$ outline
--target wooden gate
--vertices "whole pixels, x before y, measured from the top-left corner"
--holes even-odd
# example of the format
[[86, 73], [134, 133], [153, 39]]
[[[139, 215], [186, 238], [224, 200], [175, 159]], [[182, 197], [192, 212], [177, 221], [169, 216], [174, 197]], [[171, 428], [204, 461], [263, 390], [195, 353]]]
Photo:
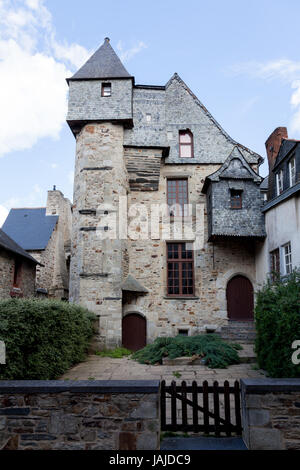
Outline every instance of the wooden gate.
[[135, 313], [133, 313], [125, 316], [122, 321], [122, 343], [124, 347], [132, 351], [136, 351], [145, 347], [146, 343], [146, 319], [140, 315]]
[[216, 380], [211, 387], [206, 380], [200, 387], [194, 380], [191, 386], [187, 386], [185, 380], [178, 386], [174, 380], [170, 386], [166, 386], [165, 381], [161, 382], [161, 427], [162, 431], [185, 432], [202, 432], [206, 434], [213, 434], [219, 437], [223, 432], [227, 436], [242, 434], [240, 402], [240, 391], [239, 382], [235, 381], [234, 386], [230, 386], [228, 381], [225, 381], [223, 386], [220, 386]]
[[242, 321], [246, 321], [253, 320], [253, 310], [254, 306], [253, 295], [253, 287], [250, 281], [245, 277], [241, 275], [237, 275], [228, 282], [226, 291], [227, 303], [228, 318], [231, 320]]

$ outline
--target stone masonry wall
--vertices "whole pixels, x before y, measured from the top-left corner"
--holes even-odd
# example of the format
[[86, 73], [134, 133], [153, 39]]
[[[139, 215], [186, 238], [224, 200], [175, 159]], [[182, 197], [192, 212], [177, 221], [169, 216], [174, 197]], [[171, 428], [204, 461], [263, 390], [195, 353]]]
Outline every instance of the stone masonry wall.
[[[10, 298], [13, 285], [14, 274], [15, 258], [12, 253], [0, 249], [0, 299]], [[33, 297], [35, 294], [35, 271], [36, 267], [34, 263], [28, 262], [23, 258], [21, 267], [19, 279], [19, 283], [20, 295], [25, 298]]]
[[53, 381], [42, 382], [38, 381], [28, 382], [0, 381], [0, 450], [159, 450], [160, 421], [159, 400], [159, 381], [99, 381], [89, 382], [79, 381], [75, 382]]
[[205, 177], [218, 169], [218, 165], [186, 165], [182, 167], [166, 165], [162, 164], [159, 186], [159, 190], [155, 192], [130, 192], [128, 206], [134, 203], [140, 203], [147, 208], [149, 215], [151, 204], [161, 204], [166, 203], [166, 186], [168, 177], [188, 177], [189, 202], [200, 204], [200, 231], [199, 235], [203, 246], [194, 251], [195, 281], [195, 298], [179, 298], [173, 299], [167, 296], [167, 276], [166, 241], [161, 238], [132, 240], [128, 242], [129, 256], [129, 273], [150, 291], [147, 295], [137, 297], [129, 304], [125, 304], [123, 308], [123, 315], [130, 312], [136, 312], [145, 316], [147, 320], [147, 341], [151, 342], [158, 336], [173, 336], [177, 334], [179, 329], [187, 329], [189, 335], [197, 334], [204, 330], [207, 325], [214, 325], [219, 328], [227, 323], [226, 285], [229, 280], [234, 274], [242, 274], [248, 277], [255, 287], [255, 266], [254, 247], [253, 243], [242, 241], [236, 238], [212, 243], [208, 242], [208, 233], [206, 207], [206, 197], [201, 191]]
[[300, 450], [300, 379], [241, 379], [242, 398], [243, 438], [249, 450]]
[[50, 190], [48, 194], [46, 210], [46, 215], [58, 215], [58, 221], [44, 250], [31, 250], [29, 253], [43, 266], [37, 266], [36, 285], [37, 289], [46, 289], [49, 297], [58, 298], [68, 298], [69, 284], [69, 275], [66, 262], [67, 258], [70, 254], [71, 234], [72, 221], [71, 204], [69, 200], [63, 196], [61, 192], [57, 190]]
[[121, 283], [123, 279], [123, 269], [122, 254], [126, 248], [126, 241], [121, 239], [114, 239], [113, 233], [105, 230], [110, 226], [109, 219], [118, 213], [119, 197], [126, 196], [128, 188], [128, 178], [125, 166], [123, 147], [123, 126], [109, 123], [86, 125], [77, 137], [73, 215], [72, 256], [70, 274], [70, 301], [78, 302], [95, 312], [99, 317], [100, 335], [99, 342], [108, 346], [121, 343], [122, 301]]

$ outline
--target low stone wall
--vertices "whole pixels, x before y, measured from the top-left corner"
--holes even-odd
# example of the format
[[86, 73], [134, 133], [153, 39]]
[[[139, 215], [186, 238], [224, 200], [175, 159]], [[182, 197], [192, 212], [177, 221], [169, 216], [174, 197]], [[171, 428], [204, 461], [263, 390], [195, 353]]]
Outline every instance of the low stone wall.
[[159, 450], [160, 419], [159, 404], [159, 381], [0, 381], [0, 449], [9, 450], [112, 450]]
[[300, 450], [300, 379], [241, 379], [242, 403], [243, 431], [243, 437], [248, 449], [255, 450], [274, 450], [272, 449]]

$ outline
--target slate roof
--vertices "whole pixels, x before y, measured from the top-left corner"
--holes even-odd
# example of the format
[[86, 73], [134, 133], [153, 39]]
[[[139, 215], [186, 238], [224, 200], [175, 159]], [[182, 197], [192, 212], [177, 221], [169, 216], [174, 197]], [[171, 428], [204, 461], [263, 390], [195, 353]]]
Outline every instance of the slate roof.
[[126, 279], [125, 279], [121, 285], [122, 290], [135, 292], [144, 293], [148, 293], [149, 291], [136, 280], [133, 276], [129, 274]]
[[58, 216], [46, 215], [46, 208], [22, 208], [18, 209], [11, 209], [2, 228], [2, 230], [25, 250], [42, 250], [46, 248], [53, 231], [58, 220]]
[[263, 180], [261, 184], [260, 185], [261, 190], [268, 190], [269, 178], [269, 176], [266, 176]]
[[112, 47], [110, 46], [109, 38], [105, 38], [104, 43], [100, 47], [88, 60], [69, 80], [92, 79], [124, 78], [133, 78], [127, 71]]
[[0, 230], [0, 247], [6, 250], [18, 255], [31, 261], [36, 264], [40, 264], [30, 255], [20, 246], [13, 240], [1, 229]]
[[294, 150], [299, 143], [299, 140], [291, 139], [283, 139], [277, 156], [273, 170], [274, 171], [279, 164], [283, 161], [292, 150]]
[[202, 190], [203, 193], [205, 193], [207, 189], [210, 182], [218, 182], [222, 178], [238, 180], [246, 180], [252, 179], [254, 182], [259, 183], [262, 181], [262, 177], [257, 174], [251, 167], [246, 160], [238, 147], [239, 146], [235, 146], [226, 160], [223, 164], [218, 170], [211, 174], [206, 177]]
[[225, 137], [228, 140], [236, 146], [244, 150], [245, 150], [258, 159], [259, 164], [264, 163], [264, 158], [260, 155], [253, 151], [247, 147], [237, 142], [232, 138], [229, 135], [216, 120], [202, 103], [192, 91], [181, 78], [176, 72], [173, 75], [165, 85], [165, 89], [168, 88], [173, 80], [177, 80], [186, 90], [192, 97], [197, 104], [204, 112], [207, 116], [216, 126]]

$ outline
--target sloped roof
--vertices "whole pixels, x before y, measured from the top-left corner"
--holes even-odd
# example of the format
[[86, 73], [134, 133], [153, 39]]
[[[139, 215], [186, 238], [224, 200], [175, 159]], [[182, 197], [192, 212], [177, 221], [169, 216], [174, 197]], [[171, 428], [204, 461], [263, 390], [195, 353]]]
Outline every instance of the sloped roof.
[[290, 157], [290, 152], [294, 150], [299, 144], [300, 140], [290, 139], [282, 139], [281, 145], [276, 158], [275, 164], [273, 170], [274, 171], [277, 167], [285, 158], [288, 154]]
[[148, 293], [148, 289], [147, 289], [138, 282], [133, 276], [129, 274], [126, 279], [125, 279], [121, 285], [121, 289], [123, 290], [136, 292], [143, 293]]
[[172, 77], [168, 81], [165, 86], [166, 90], [174, 80], [177, 80], [186, 90], [192, 97], [195, 102], [203, 111], [206, 115], [215, 125], [225, 137], [229, 141], [236, 146], [243, 150], [244, 150], [253, 156], [258, 159], [259, 165], [265, 160], [262, 156], [253, 151], [247, 147], [235, 141], [222, 127], [211, 114], [208, 110], [192, 91], [181, 78], [177, 73], [174, 73]]
[[260, 185], [261, 190], [268, 190], [269, 178], [269, 176], [266, 176], [263, 180], [261, 184]]
[[2, 230], [25, 250], [42, 250], [46, 248], [53, 231], [58, 220], [58, 216], [46, 215], [46, 208], [22, 208], [18, 209], [11, 209], [2, 228]]
[[119, 58], [110, 44], [109, 38], [105, 38], [104, 43], [100, 47], [88, 60], [69, 80], [94, 79], [121, 78], [133, 78], [127, 71]]
[[206, 177], [205, 182], [202, 189], [202, 192], [206, 192], [209, 182], [217, 182], [222, 178], [240, 180], [251, 179], [255, 181], [253, 182], [259, 183], [262, 181], [262, 177], [257, 174], [250, 166], [246, 160], [237, 146], [235, 146], [230, 154], [224, 163], [217, 171]]
[[40, 264], [30, 255], [20, 246], [12, 239], [1, 229], [0, 230], [0, 247], [6, 250], [16, 254], [22, 257], [27, 259], [32, 262], [36, 264]]

